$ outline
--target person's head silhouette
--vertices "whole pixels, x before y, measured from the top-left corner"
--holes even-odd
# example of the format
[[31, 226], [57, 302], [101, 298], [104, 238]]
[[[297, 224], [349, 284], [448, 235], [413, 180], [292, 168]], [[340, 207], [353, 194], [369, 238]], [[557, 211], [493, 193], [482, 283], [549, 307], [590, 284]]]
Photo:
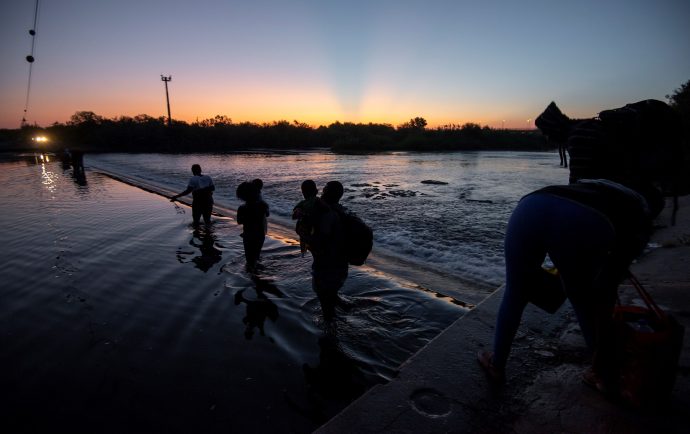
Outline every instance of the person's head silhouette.
[[343, 185], [338, 181], [329, 181], [325, 186], [322, 193], [321, 197], [326, 203], [331, 204], [337, 204], [340, 199], [342, 198], [344, 191]]
[[302, 182], [301, 186], [301, 190], [303, 195], [305, 199], [309, 199], [317, 196], [318, 192], [318, 190], [316, 184], [313, 180], [306, 180]]

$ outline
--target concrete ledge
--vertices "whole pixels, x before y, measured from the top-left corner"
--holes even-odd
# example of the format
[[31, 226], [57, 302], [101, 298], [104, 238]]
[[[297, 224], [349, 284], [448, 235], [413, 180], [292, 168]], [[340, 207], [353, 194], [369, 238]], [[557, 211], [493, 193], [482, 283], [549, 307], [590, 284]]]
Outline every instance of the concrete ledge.
[[[570, 323], [568, 313], [550, 316], [543, 314], [535, 308], [528, 308], [523, 319], [523, 326], [515, 345], [515, 353], [510, 365], [523, 364], [519, 370], [509, 368], [508, 386], [500, 389], [493, 389], [476, 361], [476, 352], [492, 341], [496, 314], [503, 292], [502, 287], [480, 305], [457, 321], [401, 366], [398, 377], [389, 383], [375, 387], [339, 415], [320, 428], [317, 433], [339, 433], [346, 432], [369, 433], [394, 432], [484, 432], [509, 431], [518, 414], [510, 407], [503, 404], [503, 398], [526, 386], [537, 374], [536, 364], [521, 362], [526, 354], [539, 348], [546, 354], [550, 347], [542, 341], [535, 342], [531, 335], [538, 333], [557, 337]], [[523, 343], [532, 341], [525, 347]]]

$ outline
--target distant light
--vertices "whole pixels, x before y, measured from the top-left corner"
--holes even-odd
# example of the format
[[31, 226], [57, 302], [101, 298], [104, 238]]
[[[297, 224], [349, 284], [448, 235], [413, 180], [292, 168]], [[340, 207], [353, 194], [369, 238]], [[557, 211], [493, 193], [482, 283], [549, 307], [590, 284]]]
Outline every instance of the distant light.
[[31, 139], [37, 142], [43, 143], [48, 141], [48, 138], [44, 136], [37, 136]]

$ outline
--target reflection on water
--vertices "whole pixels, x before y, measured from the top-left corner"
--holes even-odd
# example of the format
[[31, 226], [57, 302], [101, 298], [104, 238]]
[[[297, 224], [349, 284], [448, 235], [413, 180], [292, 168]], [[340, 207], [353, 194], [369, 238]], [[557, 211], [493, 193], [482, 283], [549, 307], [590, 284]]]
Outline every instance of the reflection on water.
[[245, 296], [245, 288], [241, 289], [235, 293], [234, 299], [235, 305], [239, 305], [243, 303], [246, 305], [246, 314], [243, 321], [246, 326], [244, 335], [246, 339], [251, 339], [254, 335], [255, 329], [259, 330], [261, 336], [265, 336], [264, 324], [267, 317], [272, 322], [276, 322], [279, 316], [277, 305], [270, 300], [269, 295], [275, 297], [282, 298], [286, 295], [273, 283], [272, 279], [261, 276], [257, 273], [250, 273], [249, 276], [254, 284], [254, 297]]
[[83, 187], [87, 186], [87, 182], [86, 173], [83, 171], [77, 171], [79, 172], [74, 172], [72, 175], [74, 182], [79, 186]]
[[212, 226], [196, 227], [188, 244], [196, 249], [185, 250], [177, 249], [177, 258], [180, 263], [186, 263], [190, 262], [194, 264], [196, 268], [205, 273], [209, 270], [216, 264], [220, 262], [222, 258], [222, 251], [216, 247], [216, 237], [214, 236]]
[[255, 329], [259, 330], [261, 336], [265, 336], [264, 323], [267, 318], [274, 322], [278, 319], [278, 308], [268, 297], [257, 291], [257, 295], [255, 299], [249, 299], [244, 296], [245, 288], [235, 293], [234, 301], [237, 306], [243, 303], [246, 305], [246, 314], [242, 321], [246, 326], [244, 334], [246, 339], [251, 339], [254, 335]]
[[73, 166], [70, 161], [60, 160], [52, 154], [35, 152], [37, 153], [23, 154], [9, 157], [5, 156], [5, 159], [14, 160], [22, 160], [29, 164], [41, 167], [41, 175], [42, 183], [49, 192], [54, 192], [56, 179], [58, 175], [55, 169], [55, 162], [60, 161], [63, 170], [63, 174], [72, 167], [71, 176], [77, 186], [87, 186], [86, 172], [84, 171], [83, 160], [80, 166]]
[[46, 164], [42, 162], [41, 165], [42, 175], [41, 173], [42, 179], [42, 183], [46, 189], [52, 193], [54, 193], [56, 187], [55, 182], [56, 174], [47, 169]]
[[374, 384], [389, 380], [401, 363], [466, 311], [444, 298], [365, 267], [353, 268], [342, 292], [346, 305], [339, 307], [336, 321], [324, 324], [318, 302], [311, 288], [310, 258], [301, 256], [297, 243], [268, 237], [262, 254], [264, 270], [254, 275], [245, 272], [240, 228], [230, 219], [217, 217], [211, 226], [194, 229], [184, 214], [177, 213], [168, 200], [88, 171], [88, 189], [77, 184], [53, 162], [40, 165], [0, 162], [0, 199], [4, 206], [0, 224], [1, 249], [0, 324], [2, 339], [0, 381], [5, 395], [13, 398], [5, 406], [8, 422], [24, 431], [97, 432], [106, 420], [112, 432], [310, 432]]

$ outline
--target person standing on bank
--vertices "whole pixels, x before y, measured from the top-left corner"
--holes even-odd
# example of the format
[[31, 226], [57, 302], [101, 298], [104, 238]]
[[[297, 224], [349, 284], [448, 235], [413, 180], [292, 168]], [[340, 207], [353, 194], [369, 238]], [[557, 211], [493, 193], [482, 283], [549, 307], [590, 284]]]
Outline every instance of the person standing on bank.
[[323, 189], [320, 200], [316, 201], [314, 209], [312, 233], [303, 236], [305, 242], [308, 246], [313, 258], [312, 269], [312, 287], [320, 302], [325, 320], [331, 320], [335, 315], [335, 307], [339, 300], [338, 292], [343, 285], [348, 275], [349, 263], [344, 249], [345, 237], [343, 223], [338, 213], [345, 212], [339, 203], [344, 191], [342, 184], [337, 181], [329, 181]]
[[202, 175], [202, 171], [199, 164], [194, 164], [191, 169], [193, 174], [189, 181], [186, 189], [178, 194], [172, 196], [170, 200], [174, 202], [179, 197], [192, 193], [193, 200], [192, 205], [192, 213], [194, 225], [198, 225], [202, 216], [207, 225], [211, 223], [211, 215], [213, 207], [213, 194], [215, 187], [212, 178], [207, 175]]

